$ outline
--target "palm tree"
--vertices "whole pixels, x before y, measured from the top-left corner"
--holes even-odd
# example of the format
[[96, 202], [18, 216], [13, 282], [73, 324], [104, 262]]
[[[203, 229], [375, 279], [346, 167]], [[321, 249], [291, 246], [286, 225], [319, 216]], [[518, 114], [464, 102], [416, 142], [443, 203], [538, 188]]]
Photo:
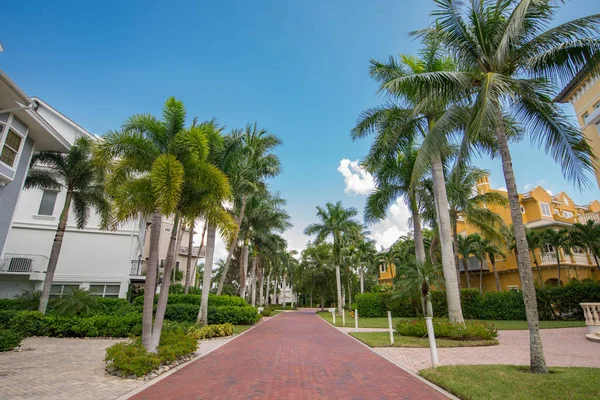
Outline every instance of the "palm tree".
[[357, 243], [357, 258], [359, 273], [360, 285], [360, 289], [361, 293], [364, 293], [364, 274], [366, 269], [371, 265], [376, 264], [376, 256], [375, 256], [377, 252], [375, 246], [374, 241], [367, 238], [362, 238], [364, 239]]
[[458, 253], [462, 256], [464, 273], [465, 275], [465, 280], [467, 284], [467, 288], [471, 288], [470, 276], [469, 265], [469, 258], [473, 251], [473, 239], [472, 234], [466, 237], [461, 235], [458, 236], [457, 245]]
[[89, 137], [80, 137], [74, 143], [67, 154], [55, 152], [39, 152], [34, 154], [31, 160], [31, 167], [25, 182], [25, 189], [36, 188], [46, 190], [65, 190], [66, 194], [65, 199], [52, 246], [39, 304], [38, 310], [45, 314], [47, 308], [51, 286], [58, 262], [71, 207], [75, 213], [76, 225], [78, 229], [83, 229], [87, 224], [90, 214], [90, 209], [94, 208], [100, 217], [100, 225], [104, 229], [108, 228], [110, 222], [110, 205], [104, 192], [104, 188], [100, 171], [92, 162], [93, 142]]
[[440, 267], [430, 262], [418, 263], [413, 261], [403, 265], [398, 272], [402, 278], [397, 284], [401, 290], [391, 298], [397, 298], [407, 296], [412, 296], [418, 294], [421, 300], [423, 315], [427, 317], [433, 317], [433, 309], [431, 301], [431, 286], [442, 286], [444, 281]]
[[[206, 191], [216, 193], [216, 197], [226, 198], [229, 188], [226, 176], [207, 161], [209, 150], [206, 130], [199, 126], [185, 127], [186, 111], [183, 103], [171, 97], [165, 103], [161, 120], [146, 114], [135, 115], [127, 120], [120, 131], [109, 132], [99, 146], [96, 156], [97, 162], [110, 172], [106, 186], [115, 203], [118, 220], [123, 221], [142, 215], [152, 215], [149, 258], [146, 271], [142, 331], [142, 342], [147, 351], [155, 353], [160, 338], [170, 283], [170, 273], [174, 264], [176, 242], [179, 222], [192, 198], [200, 192]], [[159, 298], [153, 323], [153, 302], [157, 279], [158, 265], [158, 246], [162, 216], [174, 215], [174, 219]]]
[[[536, 231], [531, 230], [526, 228], [525, 232], [526, 234], [526, 239], [529, 251], [531, 251], [538, 276], [539, 283], [542, 288], [544, 288], [544, 284], [539, 263], [536, 254], [536, 250], [541, 248], [542, 244], [540, 234]], [[516, 244], [513, 244], [513, 248], [517, 249], [516, 248]]]
[[360, 223], [353, 218], [358, 214], [356, 208], [344, 208], [341, 201], [334, 204], [328, 203], [323, 207], [317, 206], [317, 216], [320, 220], [320, 223], [314, 223], [309, 225], [303, 232], [307, 235], [316, 235], [316, 239], [315, 243], [321, 243], [331, 236], [333, 238], [332, 259], [336, 272], [337, 306], [339, 315], [343, 314], [343, 306], [341, 288], [341, 273], [340, 269], [342, 237], [344, 233], [358, 232], [362, 229]]
[[[256, 122], [254, 125], [248, 125], [243, 132], [237, 130], [231, 133], [230, 140], [238, 145], [231, 146], [229, 154], [224, 158], [227, 160], [223, 169], [230, 178], [234, 189], [237, 214], [237, 229], [232, 238], [224, 270], [218, 285], [217, 294], [221, 294], [233, 254], [237, 246], [239, 233], [243, 222], [246, 205], [250, 195], [264, 193], [265, 189], [264, 179], [278, 175], [281, 170], [279, 158], [271, 151], [281, 143], [281, 139], [263, 129], [258, 129]], [[245, 274], [241, 279], [245, 280]]]
[[479, 234], [475, 233], [468, 236], [467, 239], [470, 245], [470, 250], [472, 254], [476, 257], [479, 262], [479, 290], [482, 295], [483, 293], [483, 270], [485, 261], [486, 253], [486, 248], [489, 242], [483, 239]]
[[590, 149], [580, 131], [552, 100], [553, 86], [557, 78], [567, 82], [583, 67], [595, 69], [600, 61], [600, 39], [596, 36], [600, 30], [600, 18], [596, 15], [573, 20], [548, 29], [558, 9], [552, 1], [507, 0], [492, 2], [473, 2], [469, 6], [449, 0], [437, 0], [434, 13], [434, 26], [416, 34], [441, 42], [450, 53], [456, 55], [459, 65], [459, 72], [439, 72], [395, 80], [389, 83], [396, 89], [417, 91], [423, 103], [437, 103], [442, 99], [454, 101], [473, 99], [474, 108], [467, 124], [466, 141], [477, 138], [482, 132], [482, 127], [492, 127], [500, 152], [516, 239], [518, 265], [522, 286], [530, 335], [531, 371], [535, 373], [547, 373], [538, 323], [537, 303], [514, 172], [508, 144], [507, 129], [504, 119], [505, 113], [511, 113], [532, 136], [533, 140], [546, 148], [560, 164], [566, 177], [580, 185], [589, 183], [584, 173], [591, 170]]
[[557, 264], [558, 276], [558, 281], [557, 285], [560, 286], [562, 285], [561, 276], [561, 266], [560, 262], [561, 260], [560, 249], [562, 248], [565, 253], [568, 254], [570, 253], [571, 241], [569, 234], [569, 230], [567, 229], [556, 230], [551, 228], [548, 228], [541, 233], [540, 240], [542, 244], [545, 244], [553, 247]]
[[[417, 75], [427, 76], [433, 72], [450, 73], [455, 67], [452, 59], [441, 54], [440, 49], [433, 41], [428, 41], [419, 58], [401, 55], [401, 62], [391, 57], [387, 63], [371, 61], [371, 76], [381, 83], [381, 90], [399, 102], [381, 107], [376, 107], [363, 112], [359, 121], [352, 133], [353, 139], [363, 137], [373, 132], [378, 133], [370, 152], [386, 151], [393, 157], [404, 149], [404, 145], [417, 138], [423, 139], [413, 169], [412, 181], [414, 186], [421, 179], [428, 168], [432, 176], [434, 200], [444, 274], [449, 317], [452, 321], [459, 322], [463, 320], [455, 261], [453, 253], [448, 198], [445, 185], [443, 160], [450, 150], [445, 136], [460, 128], [455, 113], [448, 114], [448, 102], [441, 100], [424, 104], [418, 89], [397, 88], [393, 83], [397, 80], [411, 77]], [[449, 127], [448, 119], [455, 125]]]
[[496, 256], [500, 256], [504, 258], [506, 257], [505, 253], [502, 250], [497, 244], [489, 240], [485, 240], [484, 250], [488, 257], [492, 266], [493, 271], [496, 285], [497, 292], [501, 292], [501, 287], [499, 278], [498, 273], [496, 267]]
[[587, 248], [589, 252], [594, 258], [596, 269], [600, 273], [600, 265], [599, 261], [600, 253], [600, 224], [595, 222], [592, 220], [588, 220], [585, 224], [579, 223], [574, 223], [574, 229], [571, 231], [572, 241], [582, 247]]

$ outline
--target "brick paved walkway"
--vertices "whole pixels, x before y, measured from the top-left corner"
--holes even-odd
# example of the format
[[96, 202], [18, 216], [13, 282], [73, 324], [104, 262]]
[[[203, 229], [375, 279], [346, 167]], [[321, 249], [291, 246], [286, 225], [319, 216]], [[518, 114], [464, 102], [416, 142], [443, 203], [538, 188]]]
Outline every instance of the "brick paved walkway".
[[165, 399], [416, 399], [446, 399], [444, 395], [425, 383], [380, 357], [364, 346], [332, 327], [313, 313], [307, 311], [282, 314], [248, 332], [224, 346], [160, 381], [133, 397], [138, 400]]

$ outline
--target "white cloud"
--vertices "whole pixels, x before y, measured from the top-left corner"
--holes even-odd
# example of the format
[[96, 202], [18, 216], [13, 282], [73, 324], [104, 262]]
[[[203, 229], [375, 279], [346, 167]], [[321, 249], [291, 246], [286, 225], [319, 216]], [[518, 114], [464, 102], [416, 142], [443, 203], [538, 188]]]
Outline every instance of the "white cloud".
[[507, 192], [507, 188], [505, 187], [501, 187], [496, 190], [500, 191]]
[[546, 190], [547, 193], [551, 196], [553, 196], [553, 192], [550, 190]]
[[386, 218], [380, 222], [371, 226], [369, 229], [371, 233], [370, 237], [376, 241], [378, 250], [383, 246], [386, 248], [392, 245], [401, 236], [405, 235], [410, 231], [408, 221], [411, 215], [410, 211], [408, 207], [401, 198], [398, 198], [388, 211]]
[[351, 195], [368, 195], [374, 190], [375, 186], [374, 180], [371, 174], [363, 169], [359, 164], [358, 160], [352, 161], [348, 159], [342, 159], [337, 170], [343, 175], [346, 187], [345, 188], [345, 193]]
[[528, 191], [532, 189], [533, 188], [532, 184], [527, 184], [523, 186], [523, 189], [526, 191]]

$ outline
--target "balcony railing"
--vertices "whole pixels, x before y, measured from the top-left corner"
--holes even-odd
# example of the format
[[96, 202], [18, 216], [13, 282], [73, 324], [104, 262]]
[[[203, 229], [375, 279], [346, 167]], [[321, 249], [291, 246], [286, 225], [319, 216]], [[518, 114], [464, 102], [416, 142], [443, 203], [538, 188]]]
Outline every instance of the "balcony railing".
[[578, 218], [580, 223], [585, 224], [586, 224], [588, 220], [591, 220], [597, 223], [600, 223], [600, 212], [590, 212], [582, 214]]
[[145, 265], [143, 261], [144, 260], [132, 260], [131, 270], [130, 273], [131, 276], [145, 276], [146, 272], [145, 269]]
[[28, 274], [34, 272], [45, 272], [47, 269], [49, 257], [43, 255], [35, 254], [6, 253], [0, 261], [0, 273]]
[[[181, 255], [187, 256], [188, 254], [188, 246], [180, 246], [179, 253]], [[192, 256], [194, 257], [198, 257], [198, 252], [200, 248], [199, 246], [193, 246], [192, 249]], [[204, 258], [205, 256], [205, 247], [203, 247], [201, 252], [199, 258]]]
[[551, 264], [556, 264], [556, 255], [553, 253], [542, 253], [541, 256], [541, 263], [542, 265]]

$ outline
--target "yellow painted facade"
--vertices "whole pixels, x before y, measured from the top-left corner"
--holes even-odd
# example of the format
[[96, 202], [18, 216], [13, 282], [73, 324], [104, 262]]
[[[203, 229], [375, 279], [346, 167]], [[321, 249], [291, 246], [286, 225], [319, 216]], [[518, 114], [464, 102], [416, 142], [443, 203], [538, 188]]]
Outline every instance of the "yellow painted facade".
[[594, 164], [595, 173], [598, 185], [600, 188], [600, 77], [593, 76], [589, 73], [582, 71], [565, 87], [555, 100], [562, 103], [570, 103], [573, 107], [576, 113], [576, 117], [583, 132], [596, 157]]
[[396, 273], [396, 266], [392, 263], [382, 262], [379, 267], [379, 276], [378, 280], [380, 285], [387, 284], [391, 284]]
[[[533, 230], [551, 228], [555, 229], [570, 228], [574, 222], [584, 222], [590, 218], [600, 223], [600, 202], [596, 200], [585, 206], [576, 205], [570, 197], [564, 191], [552, 196], [544, 189], [539, 186], [527, 193], [519, 195], [522, 215], [525, 226]], [[568, 256], [561, 248], [560, 252], [561, 278], [562, 285], [573, 279], [582, 280], [588, 278], [599, 279], [600, 275], [595, 271], [596, 265], [594, 259], [585, 249], [574, 249], [573, 254]], [[507, 258], [497, 257], [496, 265], [502, 290], [521, 288], [521, 284], [515, 255], [504, 248]], [[542, 278], [542, 282], [556, 284], [558, 280], [558, 272], [554, 249], [547, 247], [543, 250], [537, 249], [535, 253]], [[491, 262], [487, 259], [487, 268], [483, 273], [483, 291], [497, 291]], [[481, 193], [494, 192], [507, 196], [505, 191], [494, 190], [490, 188], [489, 180], [486, 176], [477, 184], [477, 191]], [[458, 234], [466, 236], [478, 232], [460, 217], [457, 224]], [[391, 271], [395, 272], [394, 265], [385, 269], [380, 265], [379, 280], [380, 284], [391, 284]], [[507, 225], [511, 224], [510, 208], [493, 205], [489, 208], [500, 215]], [[471, 287], [479, 288], [479, 271], [471, 271]], [[534, 262], [533, 253], [530, 252], [535, 281], [539, 283], [539, 276]], [[461, 275], [461, 285], [463, 289], [467, 287], [463, 272]]]

